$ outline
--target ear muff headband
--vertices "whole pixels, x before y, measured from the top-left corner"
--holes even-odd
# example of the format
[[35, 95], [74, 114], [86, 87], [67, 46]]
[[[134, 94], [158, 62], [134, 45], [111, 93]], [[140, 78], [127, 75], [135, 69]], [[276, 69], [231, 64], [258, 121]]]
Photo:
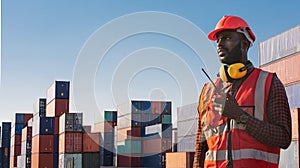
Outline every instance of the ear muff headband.
[[225, 65], [221, 66], [219, 74], [219, 76], [222, 80], [226, 82], [228, 81], [228, 77], [232, 79], [239, 79], [243, 77], [247, 74], [247, 69], [253, 66], [252, 65], [252, 64], [245, 65], [242, 63], [236, 63], [234, 64], [233, 64], [228, 67]]

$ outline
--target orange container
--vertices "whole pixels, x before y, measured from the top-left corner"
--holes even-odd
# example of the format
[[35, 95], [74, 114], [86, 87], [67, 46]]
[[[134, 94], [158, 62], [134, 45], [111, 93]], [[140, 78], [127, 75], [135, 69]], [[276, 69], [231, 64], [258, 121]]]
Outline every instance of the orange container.
[[37, 135], [32, 138], [32, 154], [37, 153], [53, 153], [54, 143], [54, 136], [52, 135]]
[[156, 154], [166, 152], [171, 152], [172, 150], [172, 140], [170, 139], [155, 138], [157, 139], [152, 139], [144, 140], [143, 143], [143, 153], [148, 154]]
[[292, 127], [292, 140], [298, 140], [299, 138], [298, 133], [299, 135], [299, 119], [298, 121], [299, 117], [299, 108], [294, 108], [296, 109], [292, 109], [291, 111]]
[[74, 132], [66, 132], [59, 135], [59, 152], [60, 154], [67, 153], [78, 153], [82, 152], [82, 133]]
[[84, 133], [83, 136], [83, 151], [84, 153], [91, 152], [100, 152], [100, 133]]
[[300, 68], [299, 64], [300, 60], [300, 53], [298, 53], [287, 57], [274, 62], [263, 66], [261, 68], [264, 70], [272, 72], [276, 72], [277, 75], [282, 82], [285, 86], [290, 85], [295, 83], [300, 82]]
[[53, 160], [54, 155], [52, 154], [47, 154], [35, 153], [37, 154], [32, 154], [31, 157], [31, 167], [34, 168], [52, 168], [54, 167], [53, 162], [54, 158]]
[[166, 153], [166, 168], [188, 168], [193, 167], [194, 153], [195, 152], [175, 152], [173, 153]]
[[10, 159], [10, 167], [17, 167], [17, 156], [11, 156]]
[[46, 116], [49, 117], [58, 117], [64, 113], [68, 113], [69, 111], [69, 99], [54, 99], [46, 105]]
[[111, 133], [113, 132], [116, 125], [116, 123], [114, 122], [99, 122], [101, 123], [96, 123], [94, 126], [94, 132], [98, 133], [111, 132]]
[[117, 132], [117, 142], [122, 142], [126, 140], [127, 139], [136, 139], [138, 140], [142, 138], [141, 131], [142, 128], [140, 127], [128, 127], [126, 128], [118, 129]]

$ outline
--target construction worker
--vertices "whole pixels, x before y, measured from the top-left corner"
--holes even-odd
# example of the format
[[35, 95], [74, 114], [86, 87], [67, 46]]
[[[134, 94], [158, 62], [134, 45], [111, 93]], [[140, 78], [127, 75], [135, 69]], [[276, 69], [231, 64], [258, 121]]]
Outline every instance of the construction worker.
[[219, 60], [223, 64], [217, 78], [214, 83], [210, 82], [206, 83], [203, 88], [200, 96], [198, 109], [199, 115], [198, 128], [196, 136], [196, 148], [194, 162], [194, 168], [201, 167], [252, 168], [269, 168], [278, 167], [280, 155], [280, 148], [287, 149], [291, 142], [291, 117], [287, 98], [284, 86], [278, 78], [275, 73], [270, 73], [254, 67], [248, 59], [247, 54], [248, 50], [253, 44], [256, 38], [246, 21], [239, 17], [235, 16], [224, 16], [217, 24], [215, 30], [208, 34], [208, 39], [216, 41]]

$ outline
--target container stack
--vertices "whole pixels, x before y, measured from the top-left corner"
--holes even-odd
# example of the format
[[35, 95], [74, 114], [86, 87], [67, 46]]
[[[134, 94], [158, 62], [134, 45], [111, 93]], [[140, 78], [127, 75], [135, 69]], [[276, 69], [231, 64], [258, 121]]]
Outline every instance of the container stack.
[[195, 152], [175, 152], [173, 153], [166, 153], [166, 168], [188, 168], [193, 167], [194, 156]]
[[11, 141], [10, 160], [10, 167], [17, 167], [17, 156], [21, 154], [21, 145], [22, 129], [27, 126], [28, 121], [31, 117], [32, 119], [33, 114], [17, 113], [16, 114], [11, 129]]
[[271, 72], [275, 72], [285, 87], [291, 110], [292, 118], [293, 122], [292, 123], [293, 132], [292, 130], [293, 140], [289, 148], [285, 150], [281, 150], [281, 154], [279, 167], [284, 166], [291, 167], [295, 165], [299, 166], [299, 149], [298, 128], [299, 123], [296, 117], [298, 114], [298, 109], [300, 106], [300, 68], [299, 64], [300, 60], [300, 26], [297, 26], [278, 35], [259, 43], [259, 62], [260, 68]]
[[34, 115], [32, 121], [32, 148], [31, 163], [31, 167], [49, 167], [47, 168], [53, 167], [54, 149], [57, 148], [58, 143], [55, 143], [53, 133], [54, 135], [54, 117], [46, 117], [46, 99], [44, 98], [39, 98], [35, 105], [34, 106]]
[[188, 105], [182, 106], [177, 108], [177, 142], [178, 152], [191, 152], [195, 151], [195, 144], [196, 134], [198, 123], [198, 110], [197, 112], [198, 103], [194, 103]]
[[118, 119], [117, 142], [117, 148], [118, 152], [117, 161], [117, 165], [121, 167], [165, 167], [165, 153], [172, 150], [172, 141], [171, 102], [147, 101], [136, 101], [134, 100], [129, 103], [126, 103], [120, 106], [118, 110]]
[[3, 168], [9, 168], [10, 166], [10, 151], [11, 143], [10, 145], [11, 139], [11, 122], [2, 122], [2, 139], [1, 143], [2, 155], [0, 162], [1, 162]]
[[83, 167], [100, 167], [100, 133], [91, 132], [91, 126], [87, 127], [88, 126], [84, 126], [83, 141], [83, 151], [82, 155], [83, 163]]
[[81, 168], [82, 166], [82, 153], [83, 132], [82, 125], [83, 117], [82, 119], [83, 114], [81, 113], [63, 113], [59, 118], [59, 167], [64, 167]]
[[21, 147], [21, 155], [17, 156], [17, 160], [18, 160], [17, 164], [18, 166], [16, 167], [25, 168], [30, 168], [31, 166], [31, 156], [32, 138], [32, 127], [30, 126], [26, 126], [26, 127], [22, 129]]

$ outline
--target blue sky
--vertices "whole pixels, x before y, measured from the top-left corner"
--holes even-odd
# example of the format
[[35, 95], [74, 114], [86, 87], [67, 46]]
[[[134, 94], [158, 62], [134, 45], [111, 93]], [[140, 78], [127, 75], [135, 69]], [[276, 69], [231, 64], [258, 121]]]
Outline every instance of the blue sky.
[[[257, 38], [248, 55], [249, 59], [253, 61], [256, 66], [258, 65], [258, 43], [300, 24], [299, 8], [300, 2], [295, 0], [291, 0], [283, 2], [273, 1], [239, 1], [235, 0], [229, 1], [216, 1], [202, 2], [194, 0], [189, 1], [169, 0], [160, 1], [154, 0], [142, 0], [121, 1], [107, 0], [73, 1], [68, 0], [64, 1], [47, 0], [43, 1], [34, 0], [20, 1], [2, 0], [1, 65], [0, 112], [0, 121], [7, 121], [11, 120], [15, 112], [31, 112], [34, 103], [38, 97], [45, 97], [47, 88], [56, 80], [73, 80], [79, 58], [86, 44], [106, 25], [119, 18], [137, 12], [153, 11], [166, 13], [190, 22], [190, 25], [195, 25], [205, 36], [214, 28], [218, 20], [224, 15], [237, 15], [242, 17], [249, 23]], [[125, 89], [127, 97], [134, 99], [164, 99], [174, 101], [172, 110], [176, 113], [176, 107], [188, 103], [196, 102], [203, 83], [207, 81], [200, 69], [205, 65], [189, 47], [180, 40], [164, 34], [149, 32], [134, 35], [119, 41], [109, 50], [101, 61], [96, 63], [97, 68], [93, 75], [94, 84], [92, 90], [94, 94], [95, 101], [100, 111], [104, 109], [115, 109], [120, 95], [113, 95], [120, 93]], [[126, 79], [118, 78], [125, 70], [121, 71], [122, 63], [126, 63], [127, 59], [133, 58], [138, 51], [147, 52], [147, 48], [153, 50], [158, 48], [163, 50], [156, 50], [160, 55], [166, 51], [166, 57], [160, 61], [166, 61], [165, 65], [176, 65], [178, 71], [171, 66], [162, 68], [159, 58], [149, 67], [142, 69], [133, 69], [133, 74], [128, 74]], [[116, 33], [127, 27], [127, 25], [113, 28]], [[79, 107], [72, 101], [72, 110], [84, 110]], [[211, 57], [213, 61], [217, 55], [202, 55], [199, 57]], [[192, 96], [186, 98], [183, 94], [195, 91]], [[175, 31], [181, 32], [180, 27], [174, 26]], [[190, 88], [186, 88], [186, 81], [191, 83]], [[133, 67], [137, 65], [129, 62], [127, 66]], [[150, 62], [146, 57], [140, 61]], [[214, 48], [214, 42], [207, 41]], [[149, 19], [149, 24], [153, 23], [153, 20]]]

